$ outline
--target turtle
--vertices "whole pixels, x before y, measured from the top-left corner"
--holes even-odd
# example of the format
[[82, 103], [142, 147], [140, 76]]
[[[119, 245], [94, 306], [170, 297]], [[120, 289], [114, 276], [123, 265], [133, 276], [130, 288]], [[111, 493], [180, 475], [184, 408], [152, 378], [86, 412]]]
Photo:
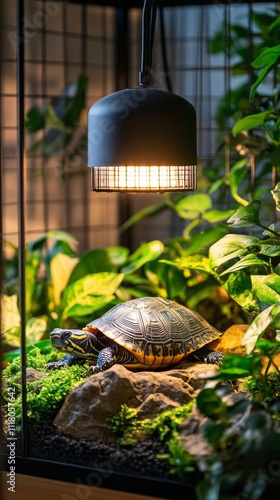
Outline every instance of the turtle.
[[223, 358], [223, 353], [210, 349], [207, 344], [221, 336], [222, 334], [197, 313], [174, 301], [158, 297], [141, 297], [117, 304], [98, 319], [93, 320], [81, 330], [72, 329], [72, 330], [56, 328], [50, 333], [51, 344], [59, 350], [67, 353], [62, 359], [46, 364], [47, 369], [51, 369], [94, 361], [89, 370], [95, 373], [106, 370], [116, 363], [123, 365], [129, 369], [136, 370], [162, 370], [177, 364], [191, 354], [198, 360], [207, 363], [220, 364]]

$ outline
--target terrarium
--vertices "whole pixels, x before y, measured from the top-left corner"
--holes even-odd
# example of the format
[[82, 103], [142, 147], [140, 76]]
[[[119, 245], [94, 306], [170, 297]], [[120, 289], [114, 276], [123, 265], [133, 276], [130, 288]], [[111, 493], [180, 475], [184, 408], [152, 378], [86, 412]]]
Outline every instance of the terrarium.
[[[277, 5], [268, 1], [251, 4], [164, 1], [158, 8], [154, 34], [153, 86], [160, 91], [174, 92], [191, 102], [197, 113], [197, 191], [158, 194], [90, 193], [91, 182], [87, 165], [87, 111], [94, 102], [125, 87], [135, 87], [140, 56], [142, 2], [41, 2], [29, 0], [24, 4], [19, 0], [17, 14], [18, 32], [16, 36], [14, 7], [7, 11], [3, 42], [3, 179], [7, 189], [3, 190], [2, 317], [2, 403], [3, 467], [8, 476], [4, 487], [14, 493], [19, 473], [73, 483], [73, 498], [84, 498], [91, 494], [90, 486], [163, 498], [235, 498], [278, 499], [280, 434], [279, 425], [279, 247], [279, 185], [276, 180], [279, 161], [279, 104], [276, 96], [279, 83], [279, 14]], [[16, 88], [14, 69], [18, 68]], [[131, 112], [135, 103], [128, 101]]]

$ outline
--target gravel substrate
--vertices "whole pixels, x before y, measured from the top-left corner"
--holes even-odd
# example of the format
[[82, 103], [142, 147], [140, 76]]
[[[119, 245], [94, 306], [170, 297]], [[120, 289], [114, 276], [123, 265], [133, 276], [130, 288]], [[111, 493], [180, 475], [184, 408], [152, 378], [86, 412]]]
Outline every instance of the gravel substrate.
[[[29, 451], [31, 457], [90, 467], [95, 467], [109, 469], [115, 472], [135, 473], [150, 477], [174, 479], [174, 475], [170, 473], [170, 466], [166, 460], [157, 456], [168, 452], [167, 446], [163, 443], [151, 438], [146, 438], [141, 440], [134, 445], [126, 446], [122, 446], [117, 443], [106, 442], [99, 440], [93, 441], [89, 441], [85, 439], [76, 440], [71, 437], [57, 433], [51, 418], [47, 418], [43, 421], [33, 422], [28, 431]], [[20, 447], [21, 437], [18, 435], [18, 450]]]

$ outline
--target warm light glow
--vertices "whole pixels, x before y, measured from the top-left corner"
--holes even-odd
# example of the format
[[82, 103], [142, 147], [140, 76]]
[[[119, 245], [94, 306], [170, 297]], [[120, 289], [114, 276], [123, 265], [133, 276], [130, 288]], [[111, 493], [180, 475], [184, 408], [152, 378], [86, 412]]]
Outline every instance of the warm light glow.
[[92, 190], [99, 191], [130, 191], [134, 192], [141, 191], [152, 191], [156, 192], [163, 191], [173, 191], [196, 190], [196, 166], [140, 166], [112, 166], [92, 167], [92, 180], [91, 184]]

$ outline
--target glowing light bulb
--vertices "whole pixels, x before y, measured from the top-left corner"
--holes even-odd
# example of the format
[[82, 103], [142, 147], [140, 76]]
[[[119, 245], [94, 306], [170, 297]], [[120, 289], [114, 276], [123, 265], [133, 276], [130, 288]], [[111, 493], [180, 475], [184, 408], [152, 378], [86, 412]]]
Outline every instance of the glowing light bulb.
[[196, 166], [167, 166], [163, 165], [159, 166], [152, 165], [152, 166], [141, 165], [137, 166], [130, 165], [128, 166], [105, 166], [92, 168], [92, 180], [91, 184], [92, 190], [99, 191], [117, 191], [146, 192], [173, 191], [196, 190]]

